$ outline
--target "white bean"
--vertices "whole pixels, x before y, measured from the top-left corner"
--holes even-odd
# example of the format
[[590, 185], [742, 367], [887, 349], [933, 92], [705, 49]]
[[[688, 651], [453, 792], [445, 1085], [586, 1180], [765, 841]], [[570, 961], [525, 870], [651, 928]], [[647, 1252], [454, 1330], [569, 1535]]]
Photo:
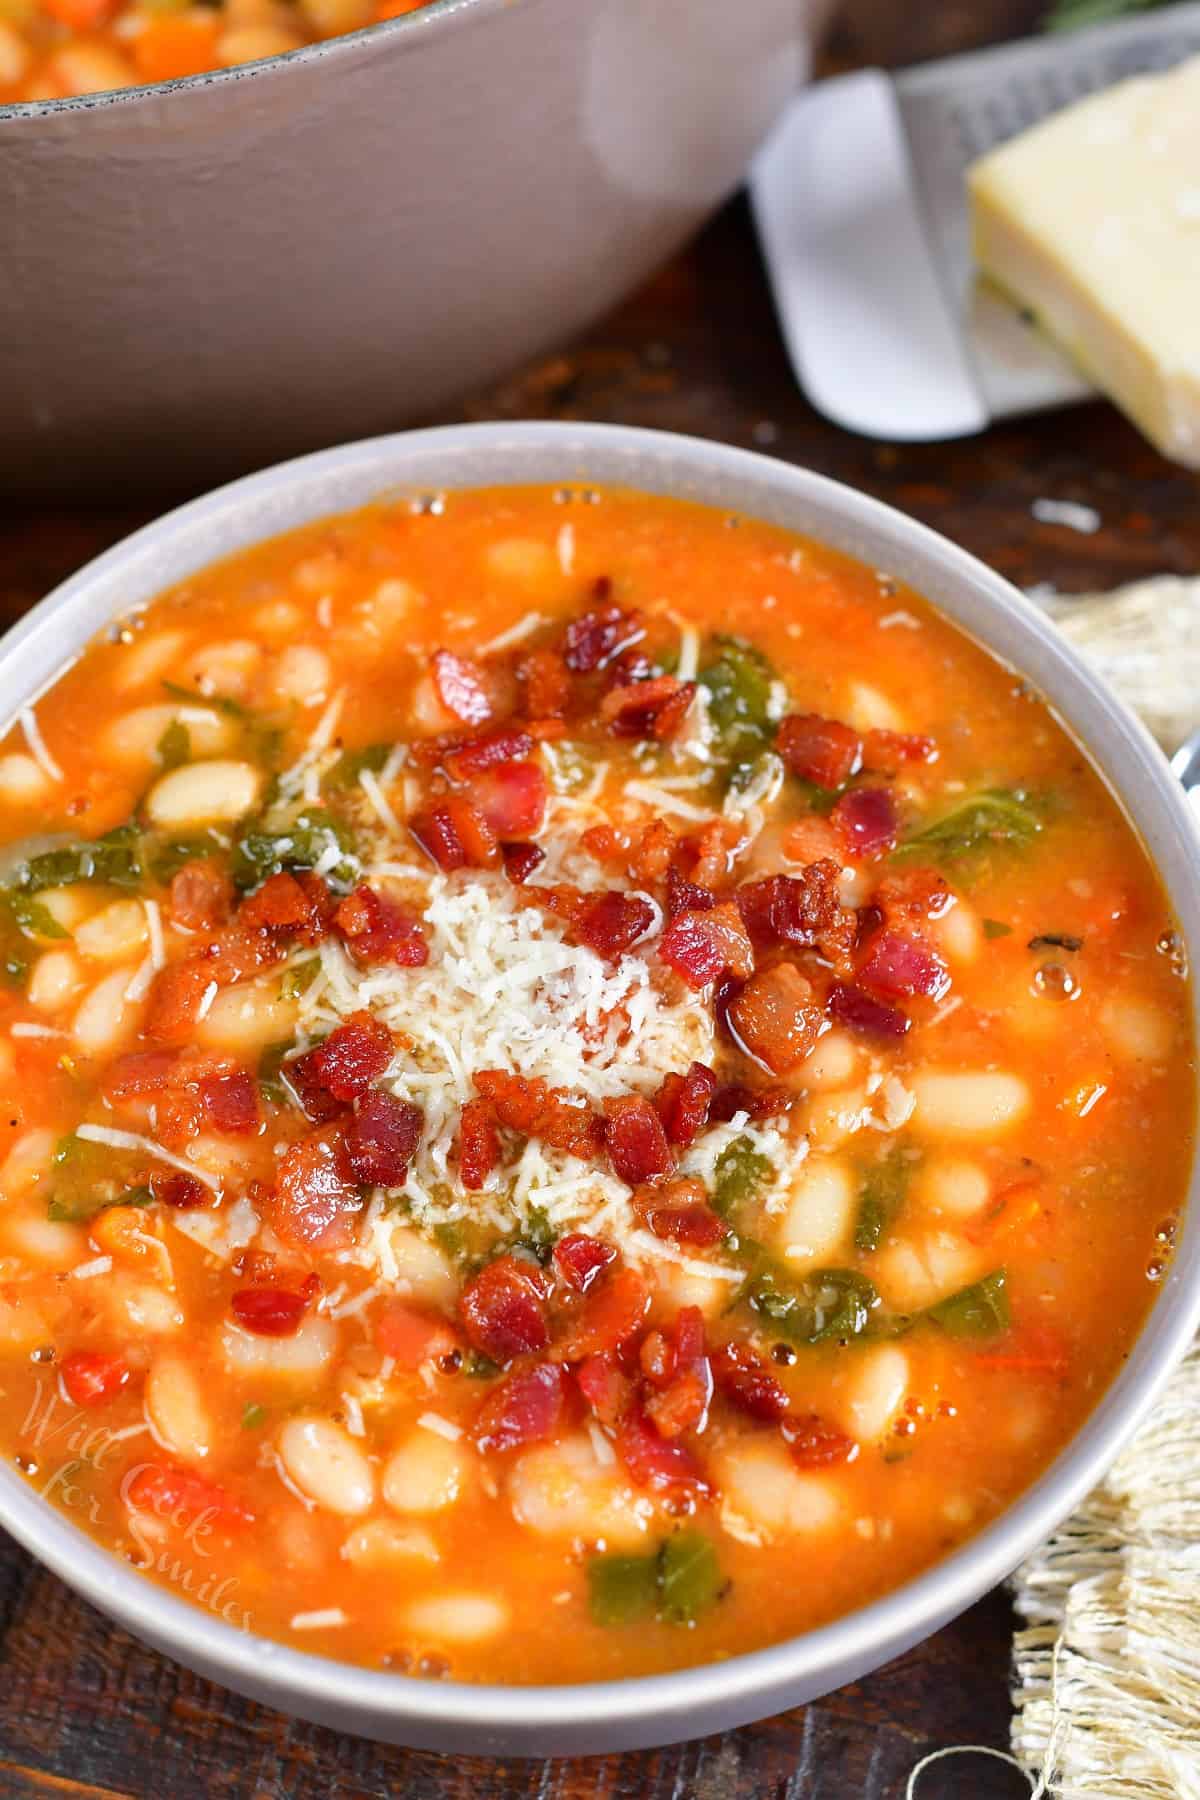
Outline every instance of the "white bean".
[[3, 1223], [4, 1239], [14, 1252], [32, 1262], [60, 1270], [71, 1268], [81, 1260], [86, 1246], [86, 1236], [80, 1226], [39, 1216], [24, 1215], [5, 1219]]
[[394, 1511], [420, 1515], [440, 1511], [454, 1504], [461, 1494], [469, 1469], [467, 1454], [459, 1444], [418, 1427], [389, 1457], [382, 1475], [382, 1497]]
[[654, 1317], [672, 1320], [683, 1306], [698, 1307], [706, 1317], [715, 1318], [727, 1308], [730, 1298], [730, 1284], [721, 1280], [664, 1260], [655, 1266], [652, 1308]]
[[[201, 696], [216, 695], [245, 701], [264, 656], [263, 648], [251, 639], [235, 639], [201, 645], [184, 663], [180, 686], [195, 687]], [[249, 60], [249, 57], [234, 57], [232, 61]], [[256, 52], [256, 54], [270, 54], [274, 52]]]
[[201, 756], [216, 755], [229, 747], [236, 735], [234, 722], [203, 703], [199, 695], [194, 706], [183, 703], [147, 705], [120, 716], [106, 728], [101, 739], [102, 748], [110, 758], [124, 766], [140, 766], [155, 763], [164, 734], [177, 721], [187, 730], [190, 754]]
[[281, 652], [276, 662], [271, 681], [272, 693], [280, 699], [294, 701], [304, 706], [316, 705], [325, 698], [331, 686], [332, 674], [329, 658], [321, 650], [300, 644], [290, 646]]
[[432, 1534], [423, 1526], [404, 1524], [395, 1520], [376, 1519], [355, 1527], [347, 1537], [341, 1548], [341, 1556], [356, 1567], [370, 1569], [413, 1560], [436, 1563], [440, 1560], [440, 1553]]
[[398, 1269], [395, 1287], [397, 1293], [423, 1299], [442, 1309], [451, 1310], [455, 1303], [460, 1285], [459, 1277], [448, 1257], [436, 1246], [408, 1227], [398, 1226], [392, 1230], [390, 1244]]
[[38, 958], [30, 973], [27, 994], [30, 1003], [40, 1010], [52, 1013], [61, 1009], [80, 991], [84, 978], [79, 964], [71, 949], [48, 950]]
[[124, 649], [116, 671], [114, 686], [121, 692], [130, 692], [162, 677], [171, 664], [175, 662], [187, 641], [186, 633], [180, 631], [162, 631], [143, 637]]
[[925, 1070], [912, 1075], [909, 1083], [916, 1103], [913, 1115], [913, 1126], [938, 1137], [988, 1137], [1013, 1127], [1029, 1110], [1032, 1098], [1027, 1082], [1012, 1073], [984, 1071], [970, 1072]]
[[190, 1365], [181, 1355], [161, 1352], [153, 1361], [146, 1379], [144, 1398], [146, 1418], [157, 1441], [170, 1453], [189, 1463], [201, 1463], [210, 1453], [213, 1442], [213, 1425], [196, 1376]]
[[149, 935], [146, 910], [138, 900], [122, 899], [113, 902], [83, 921], [76, 930], [75, 941], [78, 950], [90, 959], [111, 961], [131, 958], [143, 947]]
[[427, 608], [427, 598], [407, 581], [394, 578], [385, 581], [369, 596], [359, 602], [355, 610], [362, 623], [361, 636], [370, 639], [387, 637], [406, 628], [412, 619], [421, 615]]
[[338, 1335], [336, 1326], [322, 1315], [309, 1313], [295, 1333], [288, 1337], [272, 1338], [249, 1332], [233, 1321], [226, 1321], [221, 1330], [221, 1353], [226, 1366], [236, 1373], [256, 1378], [314, 1376], [330, 1364], [337, 1349]]
[[799, 1267], [828, 1263], [843, 1244], [851, 1228], [855, 1204], [855, 1189], [849, 1170], [842, 1162], [833, 1159], [814, 1157], [802, 1164], [790, 1200], [776, 1227], [778, 1241], [788, 1262]]
[[968, 1218], [978, 1214], [991, 1198], [991, 1183], [984, 1169], [979, 1164], [964, 1158], [939, 1157], [931, 1159], [918, 1169], [913, 1185], [914, 1199], [931, 1213], [959, 1218]]
[[126, 991], [132, 978], [132, 971], [127, 968], [116, 971], [97, 984], [85, 997], [74, 1017], [71, 1029], [75, 1043], [83, 1053], [95, 1056], [115, 1050], [133, 1031], [141, 1004], [126, 999]]
[[264, 982], [241, 983], [220, 990], [196, 1027], [196, 1037], [204, 1046], [249, 1056], [270, 1043], [280, 1042], [294, 1035], [298, 1011], [296, 1001], [281, 998], [277, 979]]
[[510, 1469], [508, 1491], [514, 1516], [519, 1523], [541, 1536], [582, 1540], [618, 1548], [637, 1545], [646, 1535], [652, 1510], [623, 1477], [619, 1469], [601, 1464], [588, 1437], [574, 1434], [555, 1444], [525, 1452]]
[[103, 1293], [104, 1304], [114, 1321], [118, 1331], [128, 1331], [138, 1337], [171, 1335], [179, 1331], [184, 1322], [184, 1315], [172, 1296], [154, 1284], [122, 1275], [112, 1274], [104, 1278]]
[[876, 729], [902, 731], [907, 729], [906, 719], [890, 698], [875, 686], [859, 681], [850, 683], [848, 699], [841, 715], [859, 732]]
[[252, 622], [257, 633], [270, 639], [289, 640], [296, 638], [305, 626], [304, 613], [290, 601], [279, 599], [265, 603], [252, 614]]
[[873, 1258], [872, 1275], [888, 1303], [899, 1312], [920, 1311], [979, 1279], [986, 1265], [986, 1254], [955, 1233], [948, 1231], [929, 1231], [917, 1237], [894, 1238]]
[[863, 1118], [870, 1106], [869, 1097], [864, 1086], [856, 1085], [834, 1091], [815, 1094], [808, 1102], [804, 1115], [804, 1125], [812, 1143], [821, 1150], [832, 1151], [861, 1129]]
[[925, 928], [931, 940], [952, 964], [968, 964], [976, 960], [982, 947], [982, 929], [978, 916], [972, 908], [957, 897], [951, 905], [938, 919], [930, 921]]
[[38, 902], [64, 931], [72, 933], [78, 925], [94, 908], [95, 898], [91, 889], [85, 884], [74, 884], [44, 891], [38, 897]]
[[741, 1527], [768, 1541], [784, 1536], [826, 1530], [837, 1521], [842, 1507], [836, 1488], [826, 1476], [799, 1470], [784, 1445], [771, 1437], [747, 1436], [737, 1440], [715, 1459], [716, 1474], [735, 1535]]
[[1158, 1064], [1166, 1062], [1169, 1058], [1175, 1035], [1175, 1024], [1171, 1015], [1153, 1001], [1135, 996], [1116, 994], [1107, 1000], [1102, 1011], [1102, 1021], [1110, 1042], [1117, 1053], [1127, 1061]]
[[0, 1345], [11, 1351], [26, 1351], [46, 1342], [53, 1335], [40, 1304], [31, 1296], [15, 1293], [12, 1299], [0, 1298]]
[[537, 593], [561, 586], [562, 574], [557, 556], [549, 546], [535, 539], [512, 538], [493, 542], [485, 552], [486, 569], [491, 576]]
[[186, 764], [171, 771], [154, 784], [146, 798], [146, 810], [152, 823], [165, 831], [220, 822], [231, 823], [243, 817], [252, 809], [260, 791], [262, 779], [260, 772], [250, 763], [228, 760], [212, 760]]
[[291, 1417], [282, 1427], [278, 1439], [278, 1451], [285, 1471], [296, 1488], [322, 1508], [346, 1517], [366, 1513], [374, 1501], [375, 1482], [370, 1463], [343, 1429], [330, 1420], [312, 1415]]
[[889, 1430], [907, 1395], [910, 1377], [908, 1357], [898, 1346], [885, 1344], [871, 1347], [855, 1355], [844, 1382], [831, 1392], [831, 1410], [835, 1420], [849, 1436], [861, 1443], [879, 1442]]
[[5, 1200], [10, 1201], [31, 1190], [48, 1176], [57, 1139], [53, 1132], [42, 1127], [25, 1132], [12, 1146], [0, 1169], [0, 1190]]
[[499, 1634], [509, 1623], [509, 1612], [506, 1605], [494, 1597], [468, 1592], [434, 1594], [410, 1604], [405, 1615], [406, 1627], [420, 1636], [447, 1643], [464, 1644], [479, 1642]]
[[797, 1071], [796, 1079], [807, 1089], [817, 1092], [840, 1089], [854, 1079], [861, 1060], [859, 1049], [846, 1032], [835, 1029], [826, 1033]]
[[51, 785], [50, 779], [38, 763], [31, 757], [21, 753], [11, 753], [0, 757], [0, 798], [10, 803], [19, 805], [33, 803], [43, 798]]

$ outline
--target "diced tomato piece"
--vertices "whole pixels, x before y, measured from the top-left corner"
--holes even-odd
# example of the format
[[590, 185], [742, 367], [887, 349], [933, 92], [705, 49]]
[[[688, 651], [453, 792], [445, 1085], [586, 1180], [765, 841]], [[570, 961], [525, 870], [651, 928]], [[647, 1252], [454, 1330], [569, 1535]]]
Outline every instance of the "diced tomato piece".
[[703, 1495], [712, 1492], [711, 1485], [696, 1459], [686, 1447], [677, 1441], [665, 1439], [644, 1412], [635, 1407], [626, 1414], [617, 1433], [616, 1446], [619, 1455], [637, 1485], [662, 1492], [677, 1490]]
[[718, 1083], [715, 1073], [700, 1061], [693, 1061], [685, 1075], [670, 1073], [664, 1079], [654, 1099], [670, 1144], [681, 1147], [690, 1146], [705, 1126]]
[[129, 1382], [132, 1371], [120, 1355], [76, 1350], [65, 1357], [60, 1366], [60, 1377], [67, 1396], [76, 1405], [86, 1408], [100, 1406], [112, 1400]]
[[391, 898], [364, 884], [340, 901], [334, 915], [333, 926], [358, 965], [389, 963], [405, 967], [421, 967], [428, 961], [428, 947], [419, 922]]
[[570, 1233], [559, 1239], [555, 1245], [553, 1255], [555, 1266], [562, 1279], [575, 1291], [582, 1294], [588, 1292], [595, 1282], [618, 1258], [616, 1247], [600, 1239], [581, 1233]]
[[604, 1130], [606, 1148], [615, 1173], [632, 1188], [670, 1172], [674, 1164], [674, 1157], [658, 1112], [649, 1100], [640, 1096], [625, 1096], [609, 1103]]
[[649, 1309], [650, 1295], [645, 1283], [633, 1268], [620, 1267], [598, 1284], [588, 1296], [556, 1351], [561, 1360], [573, 1362], [618, 1351], [640, 1331]]
[[505, 1363], [520, 1355], [540, 1351], [548, 1345], [550, 1335], [545, 1305], [549, 1290], [548, 1279], [539, 1267], [507, 1253], [486, 1265], [467, 1285], [460, 1296], [459, 1309], [467, 1336], [474, 1347], [496, 1362]]
[[570, 677], [562, 657], [553, 651], [542, 649], [530, 652], [521, 659], [517, 669], [517, 676], [522, 692], [522, 710], [527, 718], [535, 720], [559, 719], [567, 712], [570, 694]]
[[858, 1453], [858, 1446], [854, 1440], [816, 1414], [791, 1416], [782, 1424], [782, 1432], [795, 1462], [803, 1469], [825, 1467], [854, 1460]]
[[244, 900], [238, 914], [238, 924], [248, 929], [260, 930], [314, 944], [327, 934], [333, 911], [333, 900], [324, 881], [310, 871], [295, 873], [283, 871], [271, 876], [252, 894]]
[[588, 1405], [602, 1424], [610, 1426], [616, 1425], [628, 1405], [632, 1392], [632, 1382], [621, 1370], [611, 1355], [595, 1354], [585, 1358], [574, 1370], [577, 1383]]
[[824, 1023], [823, 1011], [810, 984], [791, 963], [782, 962], [756, 973], [727, 1007], [727, 1020], [738, 1041], [748, 1054], [778, 1076], [796, 1068], [814, 1048]]
[[535, 844], [527, 842], [502, 843], [501, 850], [506, 875], [513, 885], [522, 885], [534, 871], [545, 859], [545, 851]]
[[534, 752], [534, 741], [529, 732], [521, 728], [501, 726], [460, 739], [441, 757], [442, 765], [455, 781], [463, 781], [499, 766], [525, 760]]
[[387, 1028], [366, 1010], [359, 1010], [332, 1031], [324, 1041], [287, 1065], [287, 1075], [303, 1097], [313, 1090], [322, 1091], [341, 1106], [347, 1106], [362, 1095], [386, 1070], [393, 1054], [393, 1040]]
[[563, 639], [563, 659], [568, 669], [575, 673], [590, 673], [602, 668], [644, 637], [644, 626], [638, 614], [626, 612], [613, 603], [600, 609], [585, 614], [568, 625]]
[[196, 1177], [182, 1171], [164, 1170], [155, 1172], [150, 1178], [149, 1185], [155, 1200], [176, 1210], [191, 1210], [211, 1204], [213, 1196], [209, 1188]]
[[560, 1364], [549, 1362], [513, 1372], [485, 1399], [476, 1420], [473, 1433], [476, 1444], [483, 1452], [503, 1452], [553, 1436], [562, 1420], [565, 1400], [565, 1374]]
[[487, 769], [469, 779], [470, 800], [482, 815], [490, 831], [499, 839], [526, 839], [535, 834], [543, 825], [548, 788], [545, 775], [538, 764], [522, 760]]
[[852, 790], [842, 795], [834, 805], [830, 817], [841, 837], [848, 855], [851, 859], [876, 856], [890, 850], [895, 844], [899, 830], [899, 821], [894, 799], [889, 789], [864, 787]]
[[695, 682], [682, 682], [669, 674], [630, 682], [612, 689], [602, 697], [598, 714], [616, 737], [666, 741], [679, 729], [691, 705], [696, 689]]
[[551, 1089], [543, 1080], [517, 1076], [501, 1070], [476, 1071], [473, 1079], [478, 1092], [491, 1106], [499, 1123], [507, 1129], [540, 1139], [570, 1154], [583, 1158], [595, 1155], [603, 1145], [603, 1126], [597, 1115], [586, 1105], [576, 1103], [562, 1090]]
[[726, 1084], [719, 1088], [709, 1109], [709, 1124], [726, 1123], [739, 1113], [744, 1113], [756, 1120], [776, 1115], [789, 1109], [795, 1097], [787, 1088], [773, 1087], [750, 1088], [739, 1084]]
[[635, 1192], [634, 1206], [652, 1234], [661, 1239], [695, 1247], [709, 1247], [728, 1235], [728, 1227], [708, 1203], [707, 1191], [702, 1182], [690, 1178], [640, 1188]]
[[258, 1086], [248, 1070], [240, 1069], [224, 1074], [215, 1074], [202, 1077], [199, 1083], [199, 1093], [210, 1122], [217, 1131], [232, 1134], [247, 1134], [257, 1131], [260, 1121]]
[[482, 673], [476, 664], [445, 649], [438, 649], [432, 659], [432, 673], [435, 688], [442, 705], [465, 724], [477, 726], [491, 718], [492, 707]]
[[705, 910], [681, 912], [673, 918], [662, 938], [659, 951], [661, 958], [693, 987], [701, 988], [727, 972], [743, 979], [752, 972], [754, 960], [750, 937], [737, 906], [730, 901]]
[[863, 767], [869, 771], [894, 775], [906, 764], [914, 762], [931, 763], [937, 760], [937, 749], [934, 739], [928, 736], [900, 732], [884, 729], [870, 729], [863, 736]]
[[376, 1322], [375, 1341], [383, 1355], [391, 1358], [400, 1369], [413, 1372], [427, 1362], [437, 1360], [452, 1353], [458, 1346], [460, 1340], [453, 1326], [443, 1317], [425, 1312], [400, 1300], [386, 1302]]
[[345, 1153], [352, 1175], [357, 1182], [371, 1186], [398, 1188], [405, 1184], [407, 1170], [419, 1144], [424, 1121], [421, 1108], [383, 1088], [369, 1093], [359, 1102], [354, 1117], [347, 1125], [344, 1140]]
[[746, 1343], [731, 1341], [715, 1348], [709, 1355], [715, 1386], [725, 1399], [740, 1411], [763, 1422], [776, 1423], [789, 1411], [789, 1400], [785, 1390], [761, 1355]]
[[491, 1107], [484, 1099], [466, 1102], [461, 1111], [459, 1173], [463, 1187], [472, 1192], [482, 1189], [489, 1175], [500, 1161], [501, 1147]]
[[912, 1021], [900, 1010], [873, 997], [860, 988], [851, 984], [836, 982], [831, 985], [826, 1002], [829, 1017], [835, 1023], [864, 1036], [895, 1040], [907, 1035]]
[[881, 993], [891, 995], [920, 995], [936, 1000], [942, 998], [950, 987], [950, 973], [943, 959], [928, 946], [913, 938], [886, 930], [872, 940], [869, 954], [858, 970], [859, 981]]
[[673, 919], [683, 913], [694, 913], [707, 910], [716, 906], [718, 897], [709, 889], [687, 879], [673, 865], [666, 872], [668, 918]]
[[257, 1286], [236, 1291], [231, 1298], [231, 1310], [237, 1323], [253, 1334], [270, 1337], [288, 1337], [295, 1334], [308, 1307], [308, 1298], [304, 1293], [288, 1289]]
[[789, 716], [780, 723], [775, 742], [775, 749], [790, 771], [802, 779], [824, 789], [841, 788], [861, 767], [862, 746], [858, 733], [841, 722], [810, 714]]
[[236, 1531], [255, 1522], [254, 1512], [225, 1488], [209, 1478], [167, 1463], [138, 1464], [128, 1472], [121, 1482], [121, 1498], [134, 1512], [150, 1512], [174, 1529], [183, 1530], [202, 1518], [224, 1532]]
[[230, 877], [214, 860], [205, 858], [186, 862], [173, 876], [169, 885], [167, 907], [172, 923], [186, 930], [200, 930], [213, 929], [226, 922], [232, 911], [234, 892]]
[[287, 1243], [300, 1247], [341, 1248], [348, 1240], [347, 1220], [362, 1207], [341, 1136], [328, 1133], [313, 1133], [288, 1147], [279, 1161], [274, 1190], [268, 1204], [270, 1220], [279, 1236]]

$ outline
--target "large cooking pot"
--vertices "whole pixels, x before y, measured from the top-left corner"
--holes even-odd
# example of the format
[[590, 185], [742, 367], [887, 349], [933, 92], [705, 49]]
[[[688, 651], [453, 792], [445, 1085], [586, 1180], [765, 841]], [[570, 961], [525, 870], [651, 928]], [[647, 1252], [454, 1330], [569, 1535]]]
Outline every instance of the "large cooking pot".
[[7, 493], [138, 482], [178, 486], [417, 417], [583, 327], [670, 254], [736, 185], [754, 148], [806, 71], [819, 0], [438, 0], [426, 10], [280, 57], [162, 85], [0, 109], [0, 487]]

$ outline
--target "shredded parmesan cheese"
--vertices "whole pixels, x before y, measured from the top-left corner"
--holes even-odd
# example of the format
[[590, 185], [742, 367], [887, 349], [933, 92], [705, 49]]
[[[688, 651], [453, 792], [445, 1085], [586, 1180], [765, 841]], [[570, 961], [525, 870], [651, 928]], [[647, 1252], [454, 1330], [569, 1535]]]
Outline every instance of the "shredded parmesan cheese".
[[195, 1163], [176, 1157], [151, 1139], [140, 1134], [85, 1122], [77, 1127], [75, 1135], [82, 1140], [104, 1145], [115, 1149], [136, 1150], [156, 1158], [183, 1172], [193, 1176], [214, 1191], [220, 1191], [220, 1181]]
[[18, 715], [20, 725], [32, 756], [50, 780], [60, 783], [64, 780], [63, 771], [49, 751], [43, 737], [33, 707], [26, 707]]
[[329, 1629], [345, 1626], [349, 1623], [349, 1616], [340, 1608], [328, 1608], [293, 1614], [290, 1623], [291, 1629], [298, 1631]]
[[417, 1423], [422, 1428], [451, 1442], [457, 1441], [463, 1434], [460, 1427], [441, 1415], [431, 1411], [422, 1413], [418, 1418]]
[[89, 1279], [109, 1273], [113, 1265], [113, 1258], [108, 1255], [101, 1255], [77, 1265], [71, 1272], [73, 1278], [79, 1280]]

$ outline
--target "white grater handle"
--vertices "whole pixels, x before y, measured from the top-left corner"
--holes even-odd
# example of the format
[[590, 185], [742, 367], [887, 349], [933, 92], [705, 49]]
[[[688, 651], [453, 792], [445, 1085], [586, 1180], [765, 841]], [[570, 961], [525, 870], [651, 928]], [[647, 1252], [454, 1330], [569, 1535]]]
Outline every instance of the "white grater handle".
[[751, 173], [751, 197], [784, 335], [797, 377], [813, 403], [837, 424], [870, 436], [905, 441], [952, 438], [978, 432], [989, 419], [948, 297], [942, 289], [921, 219], [893, 83], [881, 71], [867, 70], [821, 83], [800, 95], [757, 157]]

